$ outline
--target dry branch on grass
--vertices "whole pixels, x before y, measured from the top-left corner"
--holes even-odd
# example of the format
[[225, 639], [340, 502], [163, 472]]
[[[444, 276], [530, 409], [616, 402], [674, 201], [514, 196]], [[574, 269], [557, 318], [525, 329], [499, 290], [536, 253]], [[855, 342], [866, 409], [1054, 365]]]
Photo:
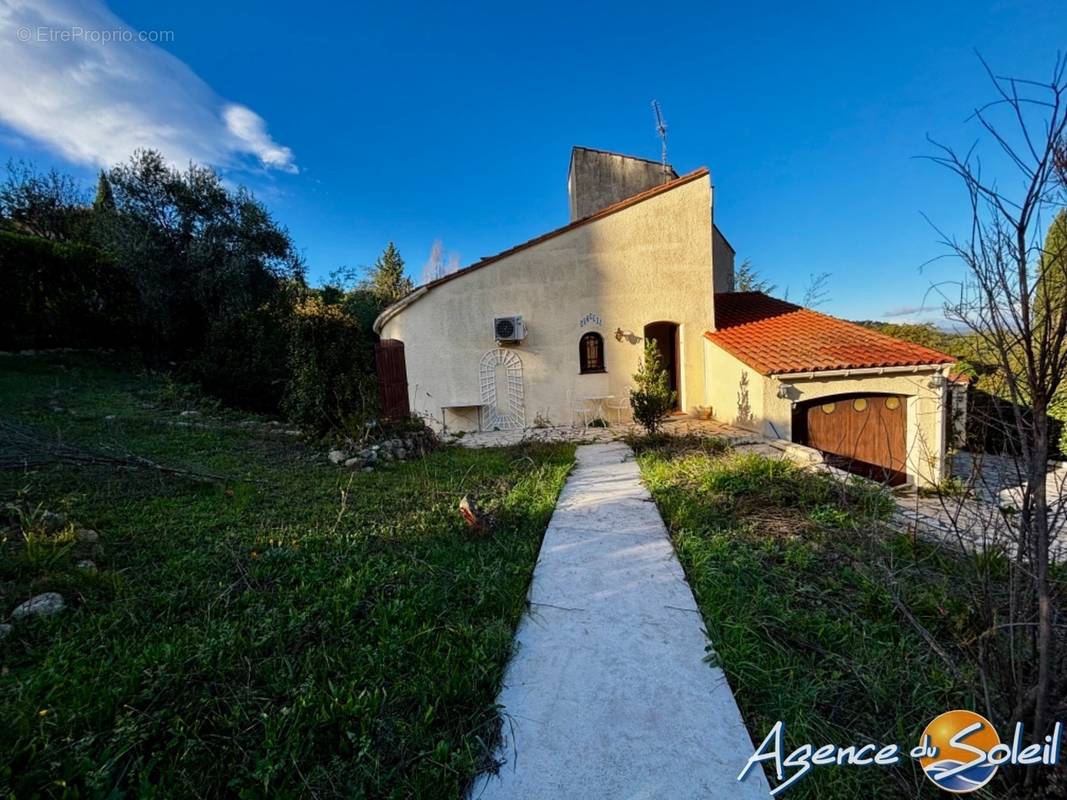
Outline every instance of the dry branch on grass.
[[29, 427], [6, 421], [0, 420], [0, 470], [22, 469], [57, 464], [80, 466], [108, 466], [119, 469], [144, 470], [196, 480], [220, 483], [228, 481], [228, 477], [199, 470], [164, 465], [130, 452], [108, 452], [89, 449], [66, 443], [57, 438], [50, 438]]

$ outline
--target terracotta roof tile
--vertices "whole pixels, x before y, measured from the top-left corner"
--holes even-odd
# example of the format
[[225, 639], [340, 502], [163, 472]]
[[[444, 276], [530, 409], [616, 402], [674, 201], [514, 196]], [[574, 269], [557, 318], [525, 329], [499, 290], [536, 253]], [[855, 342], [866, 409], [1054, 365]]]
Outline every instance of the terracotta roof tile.
[[846, 322], [754, 291], [715, 294], [715, 319], [717, 331], [704, 334], [708, 339], [761, 373], [767, 375], [832, 370], [925, 365], [953, 363], [956, 359], [932, 349], [906, 342], [852, 323]]

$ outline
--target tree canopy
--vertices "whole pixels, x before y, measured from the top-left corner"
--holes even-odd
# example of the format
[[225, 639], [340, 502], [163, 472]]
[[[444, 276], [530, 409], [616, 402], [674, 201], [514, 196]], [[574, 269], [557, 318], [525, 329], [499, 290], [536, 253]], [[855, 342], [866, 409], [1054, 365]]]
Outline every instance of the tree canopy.
[[84, 232], [86, 217], [85, 192], [74, 179], [53, 169], [41, 174], [28, 162], [8, 161], [6, 178], [0, 185], [0, 219], [8, 229], [54, 241], [66, 242], [78, 240]]

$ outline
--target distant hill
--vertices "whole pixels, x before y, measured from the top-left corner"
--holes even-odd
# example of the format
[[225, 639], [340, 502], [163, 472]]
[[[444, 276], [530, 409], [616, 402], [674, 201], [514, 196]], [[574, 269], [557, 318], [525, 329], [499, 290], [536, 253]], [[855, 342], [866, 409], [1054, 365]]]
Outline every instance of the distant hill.
[[972, 334], [952, 332], [939, 328], [932, 323], [894, 323], [870, 320], [854, 321], [861, 326], [907, 341], [931, 348], [956, 357], [960, 362], [961, 371], [971, 374], [980, 374], [986, 370], [980, 368], [981, 359], [977, 358], [977, 347]]

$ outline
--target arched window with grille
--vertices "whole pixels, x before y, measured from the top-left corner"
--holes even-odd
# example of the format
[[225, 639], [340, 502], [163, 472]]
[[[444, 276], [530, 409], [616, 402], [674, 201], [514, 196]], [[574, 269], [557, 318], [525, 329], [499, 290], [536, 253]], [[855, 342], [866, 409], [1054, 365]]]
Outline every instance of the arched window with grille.
[[583, 335], [580, 340], [579, 350], [580, 364], [580, 373], [593, 373], [605, 371], [603, 338], [599, 333], [591, 332]]

